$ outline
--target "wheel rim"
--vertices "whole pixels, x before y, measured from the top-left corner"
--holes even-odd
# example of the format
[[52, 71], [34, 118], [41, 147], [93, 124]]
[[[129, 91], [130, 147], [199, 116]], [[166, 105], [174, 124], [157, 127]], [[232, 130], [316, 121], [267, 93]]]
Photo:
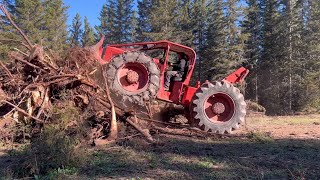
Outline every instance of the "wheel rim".
[[232, 98], [228, 95], [224, 93], [218, 92], [220, 93], [216, 93], [208, 97], [204, 102], [204, 113], [208, 119], [209, 120], [214, 123], [223, 123], [229, 121], [234, 116], [235, 110], [235, 103]]
[[147, 88], [147, 86], [149, 79], [147, 68], [143, 65], [139, 63], [127, 63], [120, 67], [117, 73], [117, 79], [119, 83], [123, 89], [130, 92], [139, 93], [143, 91]]

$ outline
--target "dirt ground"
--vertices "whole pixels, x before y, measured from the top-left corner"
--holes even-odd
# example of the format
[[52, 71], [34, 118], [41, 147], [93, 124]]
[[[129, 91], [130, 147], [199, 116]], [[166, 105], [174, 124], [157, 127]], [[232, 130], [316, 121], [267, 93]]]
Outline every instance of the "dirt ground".
[[[312, 115], [308, 116], [265, 117], [248, 117], [246, 125], [234, 133], [238, 135], [246, 135], [250, 134], [249, 138], [235, 137], [212, 138], [202, 139], [191, 137], [164, 135], [154, 135], [155, 138], [162, 143], [155, 145], [148, 144], [141, 138], [135, 138], [118, 143], [114, 146], [97, 149], [91, 151], [88, 162], [83, 166], [79, 168], [66, 168], [51, 172], [46, 177], [40, 177], [40, 179], [171, 179], [256, 179], [320, 179], [320, 115]], [[10, 179], [10, 173], [13, 173], [7, 167], [14, 162], [14, 155], [7, 150], [0, 152], [0, 174], [4, 171], [0, 179]]]
[[255, 132], [263, 132], [268, 134], [275, 139], [291, 138], [296, 139], [320, 139], [320, 115], [304, 115], [302, 116], [279, 116], [273, 117], [263, 116], [261, 117], [257, 116], [247, 117], [246, 123], [245, 127], [234, 133], [240, 133]]

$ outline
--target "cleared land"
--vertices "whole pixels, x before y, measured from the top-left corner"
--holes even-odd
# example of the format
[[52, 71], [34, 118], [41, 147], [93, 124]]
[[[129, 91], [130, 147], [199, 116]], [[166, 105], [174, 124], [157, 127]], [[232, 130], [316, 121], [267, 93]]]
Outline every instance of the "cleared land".
[[[164, 135], [155, 135], [163, 143], [154, 146], [146, 144], [142, 138], [135, 138], [131, 140], [124, 141], [114, 146], [92, 151], [90, 153], [88, 162], [83, 166], [79, 168], [68, 168], [62, 169], [52, 172], [45, 178], [78, 179], [193, 179], [320, 179], [320, 115], [314, 115], [310, 116], [278, 117], [249, 117], [245, 128], [236, 133], [250, 135], [247, 137], [197, 139], [199, 138]], [[16, 162], [11, 159], [15, 156], [10, 156], [6, 153], [0, 154], [0, 164], [5, 176], [9, 177], [10, 172], [5, 166]]]

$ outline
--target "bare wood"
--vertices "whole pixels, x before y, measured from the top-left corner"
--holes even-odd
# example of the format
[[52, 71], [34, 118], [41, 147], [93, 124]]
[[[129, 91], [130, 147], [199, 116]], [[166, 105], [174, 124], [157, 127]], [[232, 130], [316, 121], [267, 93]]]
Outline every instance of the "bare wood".
[[13, 55], [12, 55], [15, 59], [28, 65], [34, 68], [38, 69], [42, 71], [46, 71], [44, 69], [40, 68], [40, 67], [33, 64], [17, 56]]
[[168, 125], [182, 128], [190, 127], [188, 126], [187, 126], [179, 124], [167, 122], [160, 121], [147, 118], [143, 118], [139, 117], [140, 120], [151, 122], [158, 123], [166, 125]]
[[[110, 140], [114, 140], [117, 139], [118, 135], [118, 130], [116, 117], [116, 113], [114, 103], [110, 95], [110, 91], [109, 89], [107, 80], [104, 73], [103, 72], [103, 76], [105, 87], [106, 85], [105, 89], [107, 96], [109, 102], [111, 106], [111, 121], [110, 126], [111, 126], [110, 130], [110, 134], [108, 139]], [[100, 65], [102, 69], [103, 69], [102, 65]]]
[[5, 100], [2, 102], [4, 102], [15, 108], [16, 110], [29, 117], [41, 123], [44, 123], [44, 121], [40, 119], [28, 114], [27, 112], [15, 105]]
[[0, 63], [1, 66], [6, 72], [9, 76], [11, 78], [13, 78], [13, 76], [9, 70], [3, 63], [1, 60]]
[[50, 80], [53, 79], [67, 77], [77, 77], [77, 75], [75, 74], [63, 74], [61, 75], [57, 75], [49, 77]]
[[14, 26], [23, 37], [29, 46], [31, 50], [32, 46], [33, 48], [33, 45], [26, 35], [22, 32], [22, 31], [15, 23], [12, 19], [9, 13], [5, 7], [3, 6], [5, 5], [0, 5], [0, 8], [5, 15], [13, 26]]
[[46, 101], [47, 95], [49, 91], [49, 89], [47, 88], [45, 88], [45, 92], [42, 100], [40, 108], [37, 114], [36, 118], [39, 118], [43, 111], [44, 109], [45, 104], [46, 106]]
[[126, 122], [127, 122], [137, 130], [143, 135], [145, 136], [147, 141], [151, 143], [154, 143], [155, 142], [151, 135], [150, 134], [148, 129], [143, 130], [145, 129], [143, 129], [135, 123], [133, 122], [128, 118], [127, 117]]

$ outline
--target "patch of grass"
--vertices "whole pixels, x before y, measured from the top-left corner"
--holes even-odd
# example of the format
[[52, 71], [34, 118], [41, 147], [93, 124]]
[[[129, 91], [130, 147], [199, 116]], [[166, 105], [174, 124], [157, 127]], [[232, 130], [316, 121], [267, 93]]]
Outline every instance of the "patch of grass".
[[[291, 179], [316, 179], [320, 170], [319, 158], [320, 142], [311, 140], [275, 140], [264, 134], [252, 133], [252, 138], [248, 140], [236, 140], [232, 139], [220, 140], [199, 140], [179, 138], [159, 138], [166, 142], [164, 145], [156, 146], [147, 146], [143, 144], [135, 143], [127, 143], [127, 146], [118, 146], [109, 150], [102, 152], [95, 153], [91, 163], [79, 173], [79, 177], [98, 178], [105, 177], [129, 179], [133, 178], [170, 179]], [[131, 147], [130, 144], [136, 144]]]
[[271, 137], [269, 133], [257, 131], [252, 131], [248, 133], [248, 136], [251, 140], [261, 142], [269, 143], [274, 142], [273, 138]]
[[[53, 117], [54, 123], [46, 125], [43, 129], [43, 132], [36, 137], [32, 138], [30, 143], [22, 148], [9, 152], [9, 155], [20, 161], [9, 167], [13, 173], [13, 178], [26, 178], [24, 177], [39, 179], [43, 178], [48, 179], [56, 179], [52, 177], [59, 177], [74, 173], [74, 169], [81, 167], [88, 159], [86, 150], [82, 149], [76, 148], [80, 138], [82, 138], [81, 132], [82, 132], [80, 119], [79, 115], [79, 111], [71, 106], [66, 105], [64, 108], [54, 108]], [[67, 129], [67, 125], [72, 121], [77, 121], [80, 126], [72, 129]]]
[[271, 124], [276, 125], [284, 125], [282, 126], [289, 125], [311, 125], [314, 123], [320, 123], [320, 115], [304, 115], [300, 116], [273, 116], [255, 117], [248, 117], [247, 119], [247, 123], [249, 126], [254, 125], [267, 125]]

